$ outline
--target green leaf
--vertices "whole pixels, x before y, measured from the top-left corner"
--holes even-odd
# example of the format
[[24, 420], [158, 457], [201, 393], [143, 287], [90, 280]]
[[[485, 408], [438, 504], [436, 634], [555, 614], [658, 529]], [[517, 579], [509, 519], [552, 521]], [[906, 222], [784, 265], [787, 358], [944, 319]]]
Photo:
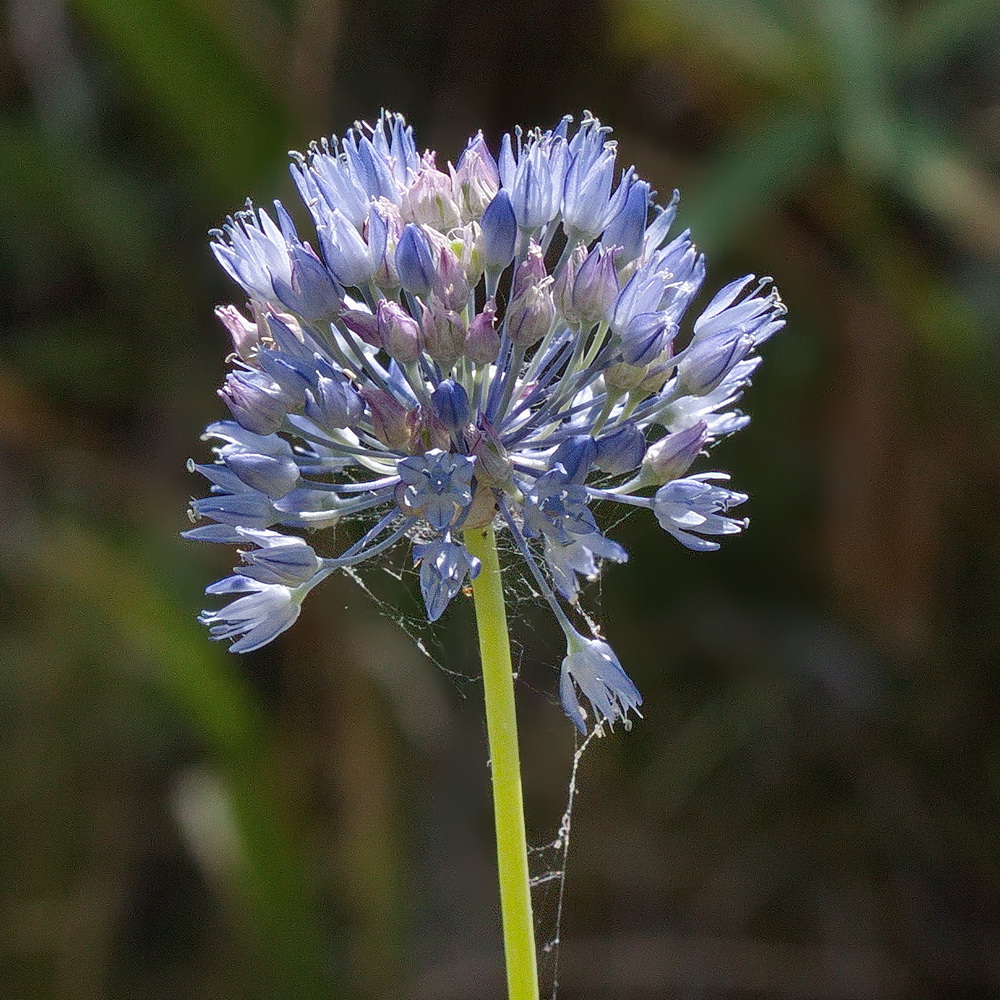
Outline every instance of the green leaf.
[[203, 164], [204, 168], [226, 194], [249, 187], [274, 160], [274, 149], [283, 149], [284, 115], [273, 93], [256, 76], [251, 74], [235, 49], [240, 40], [231, 36], [222, 39], [205, 9], [179, 0], [72, 0], [82, 16], [92, 25], [139, 85], [152, 114], [160, 118]]

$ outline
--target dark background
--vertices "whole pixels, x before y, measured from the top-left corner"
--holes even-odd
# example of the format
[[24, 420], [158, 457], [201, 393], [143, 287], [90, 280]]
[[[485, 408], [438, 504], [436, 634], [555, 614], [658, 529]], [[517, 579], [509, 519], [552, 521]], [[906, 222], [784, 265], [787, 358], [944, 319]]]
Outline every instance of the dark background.
[[[309, 601], [298, 625], [270, 648], [240, 659], [209, 643], [194, 620], [203, 587], [229, 567], [224, 553], [178, 542], [187, 497], [204, 489], [183, 463], [207, 455], [200, 429], [225, 413], [215, 396], [228, 346], [211, 308], [235, 296], [206, 248], [206, 232], [245, 199], [292, 198], [283, 154], [390, 106], [407, 114], [421, 144], [453, 159], [478, 126], [490, 137], [588, 108], [616, 127], [622, 157], [663, 192], [683, 189], [682, 220], [709, 255], [712, 288], [748, 271], [774, 274], [791, 313], [744, 402], [755, 422], [714, 456], [750, 494], [751, 529], [715, 555], [692, 555], [639, 515], [615, 529], [633, 556], [590, 595], [623, 662], [645, 694], [644, 721], [588, 748], [580, 768], [557, 974], [562, 1000], [971, 998], [1000, 996], [998, 637], [998, 258], [1000, 254], [1000, 23], [990, 0], [698, 0], [583, 3], [278, 0], [7, 0], [0, 46], [0, 520], [2, 869], [2, 995], [13, 999], [500, 998], [502, 991], [485, 747], [478, 685], [446, 674], [476, 672], [470, 603], [461, 601], [428, 640], [434, 664], [348, 579], [331, 580]], [[515, 606], [530, 841], [554, 839], [566, 801], [574, 738], [553, 697], [560, 647], [546, 616]], [[555, 884], [537, 890], [541, 940], [555, 936]], [[415, 586], [368, 574], [409, 615]], [[538, 875], [560, 863], [551, 850], [532, 858]], [[544, 992], [555, 973], [543, 954]]]

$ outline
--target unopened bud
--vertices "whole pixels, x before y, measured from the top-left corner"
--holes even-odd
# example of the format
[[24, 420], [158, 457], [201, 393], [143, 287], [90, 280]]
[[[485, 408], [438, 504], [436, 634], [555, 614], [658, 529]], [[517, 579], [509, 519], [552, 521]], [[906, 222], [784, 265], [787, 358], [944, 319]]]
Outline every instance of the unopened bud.
[[547, 276], [542, 248], [532, 240], [525, 259], [517, 268], [513, 276], [511, 301], [505, 319], [504, 330], [514, 344], [524, 349], [530, 348], [548, 333], [556, 312], [553, 294], [553, 279]]
[[632, 317], [621, 332], [622, 354], [625, 364], [644, 367], [659, 359], [665, 348], [672, 340], [676, 332], [676, 325], [662, 312], [645, 312]]
[[228, 406], [235, 421], [246, 430], [256, 434], [269, 435], [278, 430], [284, 422], [288, 409], [284, 402], [276, 392], [270, 390], [272, 384], [269, 378], [257, 372], [238, 371], [227, 374], [223, 387], [218, 390], [218, 395]]
[[619, 293], [619, 283], [613, 254], [599, 244], [585, 259], [578, 270], [573, 290], [573, 309], [585, 324], [593, 324], [609, 320]]
[[402, 210], [407, 221], [430, 226], [441, 232], [446, 232], [462, 223], [462, 219], [458, 204], [454, 201], [452, 178], [436, 168], [434, 152], [426, 152], [424, 156], [417, 177], [404, 196]]
[[469, 303], [470, 289], [464, 267], [450, 246], [444, 245], [438, 251], [438, 265], [433, 283], [433, 292], [449, 310], [462, 311]]
[[305, 408], [305, 415], [321, 429], [327, 432], [352, 426], [360, 419], [364, 411], [364, 402], [345, 376], [331, 367], [329, 375], [319, 374], [307, 393]]
[[647, 367], [645, 376], [635, 388], [635, 392], [640, 398], [644, 398], [661, 390], [674, 371], [675, 365], [671, 359], [672, 355], [669, 345], [665, 349], [663, 357], [667, 359]]
[[722, 334], [700, 341], [695, 339], [684, 358], [679, 361], [678, 372], [681, 384], [685, 392], [695, 395], [704, 395], [714, 390], [734, 367], [747, 356], [754, 346], [753, 337], [748, 335], [733, 336]]
[[664, 484], [684, 476], [707, 441], [707, 426], [703, 420], [688, 427], [666, 436], [649, 447], [643, 460], [643, 477], [649, 482]]
[[243, 452], [225, 456], [225, 464], [243, 483], [275, 500], [283, 498], [295, 488], [300, 478], [299, 468], [294, 459], [288, 456], [275, 456]]
[[609, 224], [601, 237], [601, 242], [605, 248], [619, 247], [614, 256], [620, 266], [638, 258], [642, 251], [650, 202], [650, 187], [646, 181], [633, 180], [629, 189], [625, 204], [621, 210]]
[[569, 437], [559, 445], [550, 460], [550, 468], [558, 464], [562, 466], [570, 482], [583, 483], [593, 464], [597, 454], [597, 445], [593, 437], [582, 434]]
[[577, 273], [581, 265], [587, 257], [587, 248], [581, 244], [576, 246], [566, 259], [555, 275], [553, 289], [554, 300], [562, 316], [571, 324], [578, 325], [581, 319], [576, 311], [574, 303], [574, 290]]
[[299, 537], [271, 532], [259, 532], [244, 528], [236, 528], [239, 537], [250, 540], [261, 548], [250, 550], [238, 550], [245, 565], [240, 568], [241, 575], [268, 584], [277, 584], [294, 587], [311, 579], [320, 567], [320, 562], [311, 546]]
[[506, 190], [500, 189], [486, 208], [480, 221], [481, 231], [481, 250], [484, 266], [487, 271], [498, 273], [508, 266], [514, 257], [518, 228], [510, 198]]
[[511, 295], [514, 300], [529, 287], [541, 283], [547, 276], [544, 260], [544, 253], [540, 245], [532, 239], [525, 258], [514, 272]]
[[395, 248], [403, 228], [403, 224], [398, 206], [382, 197], [378, 202], [372, 204], [368, 217], [367, 228], [368, 243], [375, 269], [373, 281], [386, 292], [395, 292], [401, 286], [395, 264]]
[[272, 379], [276, 386], [275, 394], [280, 398], [287, 412], [301, 412], [306, 402], [306, 390], [311, 386], [314, 369], [311, 365], [301, 359], [287, 353], [268, 349], [261, 349], [256, 356], [256, 360], [262, 370]]
[[513, 300], [506, 315], [504, 327], [506, 333], [514, 344], [524, 349], [529, 348], [542, 339], [549, 330], [555, 315], [555, 308], [551, 288], [552, 278], [547, 278], [539, 284], [528, 286], [519, 297]]
[[412, 223], [408, 223], [404, 228], [396, 248], [395, 263], [402, 287], [414, 295], [425, 296], [430, 292], [435, 274], [435, 268], [431, 248], [425, 235], [420, 228]]
[[622, 363], [610, 365], [604, 372], [604, 381], [609, 391], [619, 394], [630, 391], [640, 384], [646, 373], [646, 368]]
[[341, 319], [349, 331], [365, 343], [375, 347], [380, 347], [381, 343], [376, 316], [366, 310], [349, 310], [342, 314]]
[[500, 339], [494, 324], [496, 313], [496, 302], [491, 298], [485, 304], [482, 312], [475, 316], [469, 326], [464, 348], [465, 356], [475, 364], [490, 364], [496, 361], [498, 355]]
[[287, 307], [307, 320], [314, 321], [329, 320], [338, 313], [342, 305], [342, 292], [325, 266], [308, 245], [296, 243], [290, 247], [291, 285], [275, 280], [275, 290]]
[[462, 355], [467, 331], [464, 321], [458, 313], [445, 307], [437, 298], [432, 296], [428, 305], [423, 306], [421, 320], [424, 348], [431, 358], [444, 365], [450, 366]]
[[381, 300], [377, 308], [377, 327], [380, 344], [387, 354], [401, 364], [409, 364], [418, 360], [421, 354], [420, 325], [397, 303], [391, 300]]
[[597, 439], [597, 452], [595, 464], [599, 469], [610, 475], [621, 475], [636, 469], [643, 460], [646, 450], [646, 441], [641, 429], [632, 421], [626, 421], [619, 428]]
[[462, 385], [451, 379], [444, 379], [432, 393], [431, 400], [436, 414], [445, 428], [454, 433], [463, 429], [468, 425], [470, 416], [470, 407], [468, 395]]
[[452, 251], [456, 256], [464, 270], [466, 282], [470, 289], [475, 287], [483, 276], [485, 265], [479, 248], [481, 233], [480, 226], [474, 221], [461, 228], [453, 230], [449, 244]]
[[457, 168], [452, 169], [452, 181], [454, 196], [464, 220], [468, 221], [480, 219], [483, 213], [498, 191], [500, 180], [497, 165], [480, 131], [468, 144], [466, 149], [459, 158]]
[[371, 414], [371, 422], [376, 437], [389, 448], [400, 450], [405, 449], [410, 437], [407, 421], [408, 411], [393, 397], [384, 391], [373, 387], [365, 387], [361, 391]]

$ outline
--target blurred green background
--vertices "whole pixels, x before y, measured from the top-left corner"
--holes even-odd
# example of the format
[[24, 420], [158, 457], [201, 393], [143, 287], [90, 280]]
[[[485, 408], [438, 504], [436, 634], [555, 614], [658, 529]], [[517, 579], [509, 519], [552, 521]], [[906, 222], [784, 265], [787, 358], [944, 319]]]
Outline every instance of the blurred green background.
[[[448, 674], [476, 672], [468, 601], [429, 640], [435, 664], [348, 579], [330, 581], [275, 646], [241, 659], [210, 643], [194, 621], [204, 586], [228, 568], [228, 554], [178, 542], [187, 497], [204, 489], [183, 462], [207, 456], [200, 429], [225, 411], [214, 395], [229, 344], [211, 309], [235, 296], [206, 248], [206, 231], [244, 201], [292, 196], [284, 152], [390, 106], [408, 115], [420, 143], [453, 158], [480, 125], [494, 143], [513, 123], [546, 124], [587, 107], [616, 128], [622, 157], [664, 193], [682, 188], [682, 220], [709, 255], [712, 288], [746, 271], [773, 273], [791, 312], [744, 403], [755, 422], [715, 455], [751, 495], [752, 530], [711, 557], [690, 554], [639, 516], [618, 527], [633, 561], [606, 574], [598, 599], [609, 637], [646, 697], [644, 722], [588, 748], [581, 764], [558, 958], [561, 1000], [972, 998], [1000, 996], [1000, 729], [997, 708], [1000, 446], [998, 355], [1000, 224], [1000, 8], [988, 0], [609, 0], [604, 4], [422, 0], [7, 0], [0, 44], [0, 492], [3, 502], [0, 786], [3, 790], [0, 995], [11, 1000], [489, 998], [502, 996], [485, 744], [477, 684]], [[574, 738], [553, 697], [560, 649], [545, 617], [522, 605], [517, 614], [529, 838], [539, 847], [554, 839], [566, 801]], [[555, 936], [555, 885], [541, 884], [537, 898], [542, 942]], [[539, 876], [560, 862], [543, 850], [532, 859]], [[413, 610], [412, 580], [388, 581]], [[543, 954], [543, 985], [556, 974]]]

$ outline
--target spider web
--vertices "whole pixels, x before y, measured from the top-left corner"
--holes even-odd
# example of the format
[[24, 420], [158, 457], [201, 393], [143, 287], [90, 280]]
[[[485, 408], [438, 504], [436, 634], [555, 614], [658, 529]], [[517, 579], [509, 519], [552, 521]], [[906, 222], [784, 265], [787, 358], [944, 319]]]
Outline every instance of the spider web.
[[546, 923], [551, 927], [546, 936], [541, 938], [540, 953], [540, 965], [551, 982], [550, 1000], [557, 1000], [559, 985], [559, 964], [563, 911], [567, 879], [573, 809], [576, 795], [579, 768], [584, 753], [600, 730], [593, 730], [581, 743], [578, 738], [573, 756], [565, 808], [555, 838], [547, 844], [537, 847], [529, 847], [529, 872], [533, 866], [538, 873], [530, 876], [535, 923], [536, 939]]
[[[402, 541], [375, 564], [344, 568], [345, 574], [365, 593], [379, 612], [396, 625], [425, 659], [448, 678], [459, 695], [465, 699], [469, 685], [482, 683], [477, 661], [474, 673], [454, 669], [445, 664], [448, 622], [429, 623], [412, 596], [419, 594], [419, 572], [411, 564], [410, 541]], [[557, 1000], [559, 987], [559, 961], [574, 804], [582, 758], [592, 741], [604, 733], [600, 726], [583, 739], [576, 737], [571, 763], [564, 809], [552, 840], [528, 848], [529, 875], [541, 982], [551, 982], [549, 1000]], [[525, 605], [536, 605], [545, 601], [508, 532], [500, 531], [497, 540], [504, 581], [504, 593], [509, 622]], [[510, 637], [515, 680], [551, 703], [559, 702], [554, 690], [542, 690], [519, 675], [527, 656], [527, 647], [515, 628]], [[579, 603], [573, 609], [594, 635], [599, 634], [599, 626]], [[380, 580], [391, 579], [390, 594], [383, 597]], [[615, 526], [626, 515], [614, 519]]]

